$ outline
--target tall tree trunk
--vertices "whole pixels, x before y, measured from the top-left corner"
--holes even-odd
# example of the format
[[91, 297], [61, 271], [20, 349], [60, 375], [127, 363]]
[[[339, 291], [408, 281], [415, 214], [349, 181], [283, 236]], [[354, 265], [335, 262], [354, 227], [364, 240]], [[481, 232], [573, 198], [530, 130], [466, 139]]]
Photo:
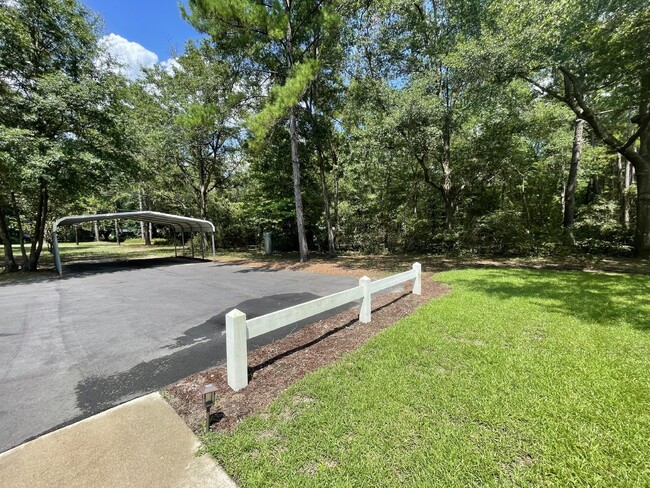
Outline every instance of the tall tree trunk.
[[0, 240], [2, 240], [4, 251], [4, 264], [5, 272], [13, 272], [18, 271], [19, 268], [15, 260], [13, 253], [12, 245], [9, 234], [8, 229], [5, 212], [0, 208]]
[[294, 107], [290, 111], [290, 127], [291, 153], [293, 173], [293, 180], [297, 230], [298, 232], [298, 240], [300, 255], [300, 261], [305, 262], [309, 260], [309, 255], [306, 237], [304, 222], [303, 206], [301, 190], [301, 181], [298, 139], [297, 126]]
[[333, 231], [334, 241], [334, 250], [338, 249], [338, 233], [340, 229], [339, 218], [339, 178], [340, 180], [338, 161], [337, 154], [333, 147], [331, 148], [332, 156], [333, 167], [334, 187], [334, 227]]
[[380, 213], [378, 216], [381, 223], [381, 228], [383, 235], [382, 241], [383, 251], [389, 252], [390, 244], [389, 238], [390, 236], [390, 225], [391, 219], [389, 205], [386, 204], [386, 199], [390, 192], [392, 171], [389, 166], [385, 180], [385, 185], [382, 189], [379, 199], [380, 205]]
[[642, 160], [635, 164], [637, 190], [636, 213], [637, 223], [635, 241], [635, 249], [638, 257], [646, 258], [650, 257], [650, 73], [646, 73], [641, 82], [642, 92], [643, 94], [639, 108], [638, 120], [640, 125], [646, 121], [643, 129], [640, 134], [639, 141], [639, 149], [638, 154]]
[[328, 236], [328, 257], [335, 257], [334, 234], [331, 218], [329, 194], [327, 187], [324, 166], [324, 158], [322, 150], [320, 146], [316, 143], [317, 156], [319, 167], [322, 194], [326, 220], [326, 224]]
[[447, 230], [453, 230], [453, 225], [455, 214], [455, 207], [454, 203], [449, 194], [448, 191], [444, 191], [443, 194], [444, 207], [445, 217], [445, 226]]
[[622, 227], [629, 230], [630, 224], [631, 199], [629, 193], [629, 189], [632, 182], [632, 167], [629, 161], [618, 152], [616, 155], [616, 169], [617, 173], [616, 177], [619, 196], [619, 221]]
[[36, 271], [42, 250], [45, 232], [47, 217], [49, 200], [49, 196], [46, 183], [42, 178], [40, 182], [38, 208], [37, 206], [36, 222], [31, 244], [29, 257], [27, 263], [23, 268], [24, 271]]
[[626, 229], [629, 229], [630, 225], [630, 220], [631, 200], [630, 196], [629, 189], [633, 181], [634, 175], [634, 169], [629, 161], [625, 159], [624, 187], [623, 216], [623, 224]]
[[455, 204], [453, 194], [453, 184], [451, 172], [451, 121], [449, 91], [447, 83], [445, 83], [445, 100], [448, 110], [443, 127], [443, 152], [441, 164], [444, 179], [442, 186], [442, 194], [444, 203], [445, 217], [445, 224], [448, 231], [453, 229], [455, 213]]
[[[309, 254], [304, 223], [303, 205], [301, 187], [301, 172], [299, 156], [299, 146], [297, 124], [295, 111], [295, 107], [292, 107], [289, 112], [290, 138], [294, 193], [299, 250], [300, 254], [300, 261], [305, 262], [309, 260]], [[287, 30], [285, 36], [285, 54], [287, 73], [288, 75], [294, 67], [293, 52], [293, 31], [291, 20], [287, 24]], [[291, 0], [285, 0], [285, 12], [288, 19], [291, 19], [291, 11], [292, 7]]]
[[[203, 182], [203, 177], [201, 177], [200, 189], [199, 193], [200, 207], [200, 218], [204, 220], [208, 220], [208, 195], [207, 184]], [[208, 248], [207, 236], [205, 232], [201, 232], [200, 235], [203, 250]]]
[[453, 193], [453, 186], [449, 157], [448, 147], [447, 147], [443, 161], [441, 165], [442, 167], [444, 180], [442, 185], [441, 194], [444, 203], [445, 219], [445, 227], [449, 230], [453, 229], [456, 208]]
[[440, 184], [432, 179], [431, 178], [430, 173], [424, 158], [418, 158], [417, 160], [424, 174], [424, 181], [430, 186], [438, 192], [443, 202], [445, 218], [445, 228], [449, 230], [453, 229], [453, 224], [455, 216], [456, 207], [455, 200], [454, 191], [449, 164], [445, 162], [441, 162], [440, 166], [444, 176], [443, 184]]
[[637, 215], [637, 223], [635, 241], [636, 253], [638, 257], [646, 258], [650, 257], [650, 167], [642, 171], [638, 171], [636, 175], [637, 191], [637, 199], [636, 203]]
[[[143, 244], [146, 246], [151, 246], [151, 240], [148, 225], [144, 221], [140, 221], [141, 236], [143, 240]], [[139, 190], [139, 210], [141, 211], [145, 210], [145, 195], [141, 187]]]
[[626, 179], [625, 170], [622, 163], [623, 158], [620, 153], [616, 153], [615, 170], [615, 177], [619, 203], [619, 223], [624, 226], [625, 190]]
[[115, 219], [114, 224], [114, 228], [116, 237], [116, 241], [117, 245], [120, 245], [120, 234], [118, 222], [118, 219]]
[[15, 194], [12, 190], [11, 195], [11, 201], [18, 229], [19, 235], [19, 243], [22, 256], [22, 266], [25, 267], [28, 261], [25, 245], [24, 232], [20, 215], [20, 210], [18, 207]]
[[522, 200], [524, 211], [526, 215], [527, 230], [529, 231], [529, 235], [532, 235], [532, 227], [533, 227], [531, 214], [528, 200], [526, 192], [525, 179], [522, 178], [522, 182], [520, 187], [522, 196]]
[[565, 188], [563, 224], [565, 245], [575, 246], [574, 226], [576, 202], [575, 201], [575, 195], [578, 171], [581, 158], [584, 141], [584, 129], [585, 121], [576, 117], [574, 125], [574, 134], [572, 154], [567, 181]]

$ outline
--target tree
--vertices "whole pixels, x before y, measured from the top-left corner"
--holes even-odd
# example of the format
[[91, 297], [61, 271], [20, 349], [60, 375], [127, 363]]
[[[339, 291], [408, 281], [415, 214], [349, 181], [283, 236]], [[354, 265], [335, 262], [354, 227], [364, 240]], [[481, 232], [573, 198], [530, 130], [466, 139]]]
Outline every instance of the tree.
[[[638, 256], [650, 257], [650, 46], [642, 40], [650, 38], [650, 11], [645, 0], [556, 0], [549, 2], [500, 0], [492, 3], [483, 24], [481, 37], [469, 40], [462, 55], [478, 76], [501, 79], [517, 76], [527, 81], [541, 93], [561, 102], [571, 109], [579, 119], [586, 121], [595, 135], [612, 151], [618, 152], [635, 167], [637, 182], [637, 213], [635, 247]], [[625, 132], [619, 132], [619, 127], [626, 127]]]
[[[454, 140], [463, 125], [466, 111], [461, 108], [468, 84], [463, 77], [447, 60], [459, 40], [474, 34], [479, 17], [477, 13], [479, 2], [469, 1], [451, 1], [402, 0], [373, 2], [361, 9], [355, 29], [361, 41], [356, 49], [356, 77], [383, 81], [390, 89], [381, 91], [391, 94], [391, 101], [380, 102], [389, 120], [396, 106], [401, 105], [396, 137], [404, 141], [410, 155], [419, 166], [422, 179], [442, 199], [447, 230], [453, 229], [458, 202], [466, 185], [461, 175], [464, 155], [455, 153]], [[373, 90], [372, 82], [362, 90]]]
[[216, 190], [224, 188], [239, 164], [238, 152], [241, 135], [241, 123], [247, 98], [245, 92], [238, 86], [239, 80], [238, 73], [230, 66], [216, 58], [212, 49], [205, 42], [198, 46], [188, 43], [185, 54], [176, 58], [176, 65], [171, 71], [158, 67], [147, 70], [134, 101], [139, 120], [141, 144], [137, 157], [150, 178], [157, 178], [156, 173], [161, 173], [183, 183], [194, 196], [194, 204], [201, 219], [208, 219], [209, 196]]
[[[128, 141], [123, 130], [123, 113], [128, 109], [119, 102], [124, 85], [122, 79], [97, 63], [97, 19], [84, 7], [73, 0], [22, 0], [1, 5], [0, 12], [0, 92], [3, 108], [0, 121], [4, 135], [0, 141], [4, 177], [0, 195], [0, 224], [8, 271], [17, 268], [11, 262], [11, 239], [7, 234], [7, 221], [13, 219], [17, 227], [23, 260], [22, 270], [36, 270], [42, 249], [52, 203], [59, 205], [72, 200], [115, 172], [127, 171], [131, 166], [131, 160], [124, 151]], [[25, 248], [25, 234], [29, 228], [31, 239], [29, 254]]]
[[573, 229], [575, 218], [575, 199], [578, 171], [583, 149], [584, 139], [584, 120], [577, 118], [574, 124], [574, 132], [573, 147], [568, 177], [564, 194], [564, 201], [563, 224], [565, 236], [565, 242], [571, 246], [575, 245], [575, 238]]
[[301, 179], [300, 143], [298, 129], [298, 104], [318, 72], [327, 68], [321, 63], [322, 59], [312, 48], [315, 43], [323, 43], [324, 38], [337, 35], [338, 17], [335, 12], [334, 5], [320, 0], [189, 0], [189, 12], [184, 10], [184, 17], [200, 31], [210, 35], [216, 46], [229, 59], [247, 69], [250, 76], [264, 79], [261, 88], [268, 91], [268, 98], [262, 110], [251, 121], [250, 126], [258, 140], [264, 139], [270, 126], [287, 116], [292, 167], [296, 220], [301, 261], [307, 261], [309, 257], [305, 228]]

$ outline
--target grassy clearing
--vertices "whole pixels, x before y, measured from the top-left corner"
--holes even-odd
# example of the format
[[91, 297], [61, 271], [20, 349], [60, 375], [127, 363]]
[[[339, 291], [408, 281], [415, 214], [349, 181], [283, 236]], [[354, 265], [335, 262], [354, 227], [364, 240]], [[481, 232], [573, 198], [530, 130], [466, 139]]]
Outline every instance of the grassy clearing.
[[[140, 239], [131, 239], [119, 245], [112, 242], [83, 242], [78, 245], [74, 243], [59, 243], [62, 263], [102, 260], [138, 259], [174, 256], [174, 247], [159, 241], [152, 246], [144, 246]], [[10, 283], [31, 280], [48, 279], [56, 276], [53, 254], [44, 249], [39, 262], [39, 270], [35, 272], [28, 272], [8, 273], [0, 272], [0, 283]], [[21, 261], [21, 253], [19, 245], [14, 245], [13, 249], [16, 260]], [[185, 255], [190, 255], [187, 249]]]
[[[174, 246], [165, 244], [161, 241], [157, 242], [152, 246], [146, 246], [142, 245], [142, 241], [138, 239], [129, 239], [119, 245], [113, 242], [81, 242], [78, 246], [74, 243], [60, 243], [59, 246], [63, 263], [77, 261], [85, 261], [101, 259], [106, 260], [127, 258], [132, 259], [155, 257], [174, 256]], [[44, 268], [53, 267], [53, 254], [46, 249], [44, 249], [41, 255], [39, 265]], [[14, 244], [13, 248], [14, 254], [19, 261], [20, 259], [20, 247]]]
[[205, 438], [206, 447], [243, 486], [424, 486], [520, 485], [649, 486], [650, 474], [650, 277], [522, 270], [467, 270], [443, 273], [436, 278], [452, 285], [453, 293], [427, 305], [336, 364], [318, 371], [289, 389], [263, 414], [246, 419], [232, 434], [213, 434]]
[[[141, 240], [130, 239], [118, 245], [111, 242], [85, 242], [78, 245], [71, 243], [60, 244], [60, 250], [63, 262], [94, 260], [99, 259], [105, 260], [118, 259], [137, 259], [155, 257], [165, 257], [174, 255], [174, 245], [166, 245], [162, 243], [157, 243], [151, 246], [144, 246]], [[47, 263], [52, 262], [52, 255], [49, 253], [44, 253], [44, 257], [47, 257]]]

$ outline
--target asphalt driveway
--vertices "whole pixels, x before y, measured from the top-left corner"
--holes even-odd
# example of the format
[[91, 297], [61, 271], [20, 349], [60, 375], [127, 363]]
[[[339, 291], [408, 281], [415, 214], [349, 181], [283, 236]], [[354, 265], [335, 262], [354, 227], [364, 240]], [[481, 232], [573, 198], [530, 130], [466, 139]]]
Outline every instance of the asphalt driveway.
[[[6, 283], [0, 286], [0, 452], [40, 435], [128, 400], [157, 390], [190, 374], [225, 362], [225, 313], [236, 307], [252, 317], [300, 303], [354, 286], [358, 282], [351, 278], [286, 271], [271, 271], [211, 262], [198, 262], [181, 259], [162, 259], [126, 263], [67, 266], [64, 277], [25, 283]], [[252, 340], [249, 347], [269, 342], [301, 327], [300, 323]]]

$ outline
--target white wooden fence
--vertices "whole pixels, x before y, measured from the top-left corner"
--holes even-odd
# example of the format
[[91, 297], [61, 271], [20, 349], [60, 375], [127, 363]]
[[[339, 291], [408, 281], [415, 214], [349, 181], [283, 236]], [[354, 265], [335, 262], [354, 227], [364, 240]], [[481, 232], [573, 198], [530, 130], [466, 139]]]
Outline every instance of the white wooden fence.
[[229, 385], [234, 391], [238, 391], [248, 385], [247, 340], [327, 311], [357, 300], [361, 300], [359, 312], [359, 322], [366, 323], [371, 321], [371, 304], [372, 294], [397, 285], [407, 281], [414, 280], [412, 293], [421, 295], [421, 263], [414, 263], [411, 270], [379, 280], [373, 282], [367, 277], [360, 278], [359, 286], [340, 292], [248, 320], [243, 312], [235, 309], [226, 315], [227, 376]]

